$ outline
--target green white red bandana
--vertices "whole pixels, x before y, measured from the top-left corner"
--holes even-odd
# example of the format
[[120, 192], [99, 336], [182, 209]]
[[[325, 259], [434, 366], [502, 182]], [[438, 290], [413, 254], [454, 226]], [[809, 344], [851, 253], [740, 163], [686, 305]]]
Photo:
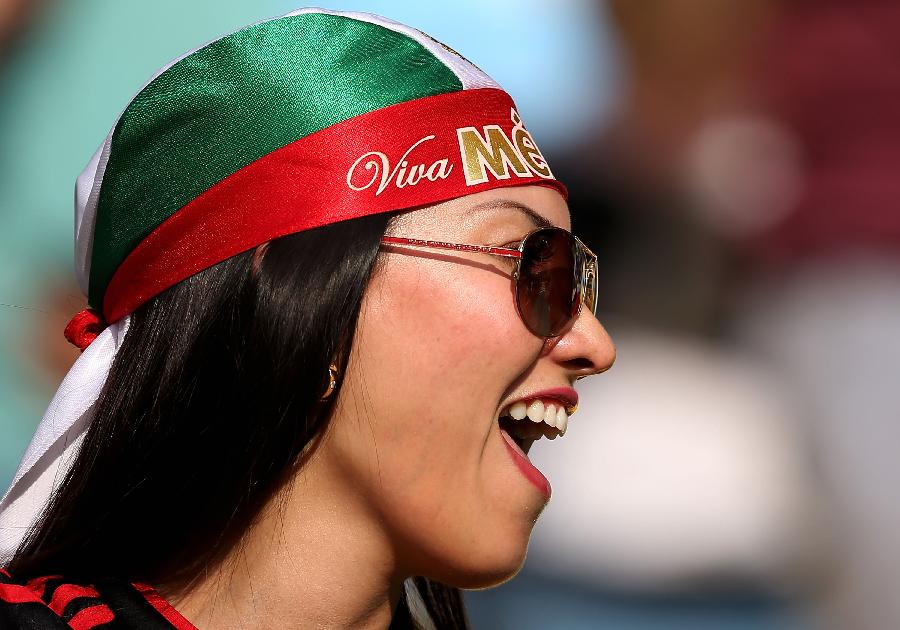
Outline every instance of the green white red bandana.
[[366, 215], [419, 207], [498, 187], [539, 184], [565, 192], [524, 125], [511, 98], [492, 79], [454, 51], [417, 30], [375, 15], [303, 9], [244, 28], [196, 49], [167, 65], [133, 98], [76, 184], [76, 272], [93, 311], [79, 314], [65, 331], [68, 338], [85, 350], [56, 393], [0, 506], [0, 559], [12, 549], [49, 497], [60, 471], [74, 457], [111, 364], [128, 328], [128, 315], [146, 301], [184, 279], [227, 258], [284, 235]]
[[416, 30], [373, 15], [305, 9], [242, 29], [192, 52], [164, 68], [128, 105], [96, 159], [79, 181], [78, 213], [82, 217], [77, 249], [79, 278], [93, 308], [112, 323], [163, 290], [206, 267], [279, 236], [361, 216], [430, 204], [496, 187], [540, 183], [563, 191], [521, 120], [512, 99], [487, 75], [455, 52]]

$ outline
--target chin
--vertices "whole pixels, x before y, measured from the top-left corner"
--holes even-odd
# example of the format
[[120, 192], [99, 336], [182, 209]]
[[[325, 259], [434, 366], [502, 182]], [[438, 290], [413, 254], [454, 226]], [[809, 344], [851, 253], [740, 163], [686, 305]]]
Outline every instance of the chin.
[[485, 545], [468, 551], [465, 556], [460, 558], [439, 575], [433, 575], [434, 579], [446, 585], [468, 590], [485, 589], [499, 585], [513, 578], [521, 569], [525, 563], [528, 542], [527, 538], [520, 543], [498, 542], [489, 548]]
[[501, 585], [516, 576], [524, 565], [525, 556], [523, 555], [520, 561], [504, 567], [493, 567], [489, 570], [482, 571], [461, 576], [450, 585], [461, 589], [470, 590], [479, 590], [486, 589]]

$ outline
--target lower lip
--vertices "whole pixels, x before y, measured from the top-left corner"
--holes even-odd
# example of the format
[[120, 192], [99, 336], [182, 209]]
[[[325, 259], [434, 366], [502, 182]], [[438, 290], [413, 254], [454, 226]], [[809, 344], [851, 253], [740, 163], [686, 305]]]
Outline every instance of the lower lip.
[[514, 462], [525, 477], [530, 482], [548, 499], [551, 497], [551, 487], [549, 482], [543, 474], [521, 453], [519, 448], [508, 434], [500, 428], [500, 432], [508, 451]]

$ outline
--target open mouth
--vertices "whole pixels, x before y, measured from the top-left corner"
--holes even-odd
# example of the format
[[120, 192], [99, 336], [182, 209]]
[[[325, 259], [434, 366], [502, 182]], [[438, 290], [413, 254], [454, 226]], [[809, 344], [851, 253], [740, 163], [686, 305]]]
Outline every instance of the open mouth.
[[502, 411], [499, 419], [500, 427], [512, 438], [522, 451], [526, 454], [534, 442], [543, 437], [552, 440], [565, 434], [567, 429], [569, 413], [574, 409], [567, 409], [560, 403], [553, 401], [537, 399], [530, 401], [519, 401], [509, 406]]
[[534, 442], [544, 437], [552, 440], [566, 433], [569, 413], [574, 412], [574, 407], [567, 408], [557, 401], [538, 399], [515, 402], [503, 410], [499, 418], [500, 431], [516, 464], [528, 480], [532, 482], [545, 496], [550, 497], [550, 485], [546, 478], [528, 459], [528, 453]]

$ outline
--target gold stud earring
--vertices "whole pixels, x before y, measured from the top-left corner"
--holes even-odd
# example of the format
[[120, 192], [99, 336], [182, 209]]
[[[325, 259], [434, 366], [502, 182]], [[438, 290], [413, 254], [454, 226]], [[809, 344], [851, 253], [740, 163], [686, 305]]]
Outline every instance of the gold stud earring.
[[324, 401], [331, 397], [336, 388], [337, 384], [338, 369], [336, 365], [332, 363], [328, 368], [328, 385], [325, 391], [320, 398], [320, 401]]

